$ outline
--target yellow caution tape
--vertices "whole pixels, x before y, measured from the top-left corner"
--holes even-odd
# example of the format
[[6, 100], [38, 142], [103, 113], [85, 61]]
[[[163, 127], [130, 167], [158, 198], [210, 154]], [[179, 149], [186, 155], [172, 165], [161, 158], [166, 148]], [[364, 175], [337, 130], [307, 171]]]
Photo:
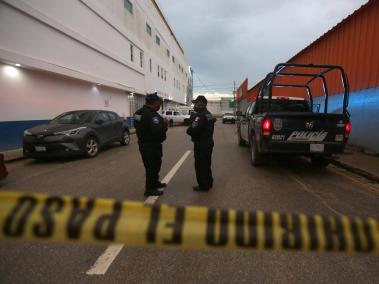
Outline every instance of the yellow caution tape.
[[249, 212], [245, 211], [213, 209], [197, 207], [146, 206], [141, 202], [120, 201], [105, 199], [94, 199], [8, 192], [0, 191], [0, 240], [12, 239], [23, 240], [43, 240], [60, 242], [101, 243], [117, 243], [129, 246], [207, 249], [213, 248], [220, 249], [252, 251], [256, 249], [328, 252], [362, 252], [379, 254], [379, 231], [378, 220], [372, 218], [364, 219], [360, 218], [309, 216], [303, 214], [267, 213], [261, 211]]

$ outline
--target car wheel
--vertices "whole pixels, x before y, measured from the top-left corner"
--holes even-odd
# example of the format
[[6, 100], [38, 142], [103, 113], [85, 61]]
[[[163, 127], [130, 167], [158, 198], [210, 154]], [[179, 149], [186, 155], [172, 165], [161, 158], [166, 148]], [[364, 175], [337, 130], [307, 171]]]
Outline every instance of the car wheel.
[[126, 146], [130, 144], [130, 135], [128, 131], [126, 130], [124, 130], [120, 143], [122, 146]]
[[316, 156], [312, 156], [311, 159], [311, 161], [312, 165], [318, 168], [323, 168], [327, 167], [330, 163], [331, 162], [327, 159], [323, 157]]
[[250, 150], [251, 164], [256, 167], [261, 166], [263, 163], [263, 154], [258, 151], [255, 137], [252, 137], [251, 139], [250, 146]]
[[88, 137], [85, 145], [85, 153], [86, 157], [91, 158], [95, 157], [98, 153], [99, 149], [99, 144], [97, 138], [93, 136], [89, 136], [91, 137]]

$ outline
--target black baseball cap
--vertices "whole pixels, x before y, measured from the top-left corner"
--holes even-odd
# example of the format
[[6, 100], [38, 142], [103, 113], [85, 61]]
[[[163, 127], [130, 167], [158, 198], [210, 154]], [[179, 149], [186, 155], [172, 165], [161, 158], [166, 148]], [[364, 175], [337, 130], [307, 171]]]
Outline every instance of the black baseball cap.
[[160, 98], [157, 94], [157, 92], [153, 93], [147, 94], [145, 100], [147, 104], [153, 103], [153, 102], [157, 101], [161, 101], [161, 102], [163, 101], [162, 98]]
[[208, 101], [207, 100], [205, 97], [206, 96], [200, 95], [194, 100], [192, 100], [192, 103], [198, 103], [198, 102], [202, 103], [207, 104]]

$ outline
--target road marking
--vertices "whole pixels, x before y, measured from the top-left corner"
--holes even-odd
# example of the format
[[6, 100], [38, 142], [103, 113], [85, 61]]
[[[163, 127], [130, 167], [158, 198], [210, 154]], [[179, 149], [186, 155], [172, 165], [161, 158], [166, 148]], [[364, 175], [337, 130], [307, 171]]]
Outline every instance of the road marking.
[[[112, 245], [107, 247], [107, 248], [103, 253], [97, 260], [93, 266], [85, 273], [88, 275], [104, 275], [123, 248], [123, 245]], [[168, 184], [182, 165], [188, 157], [192, 151], [187, 151], [163, 179], [162, 182]], [[159, 196], [150, 196], [145, 200], [144, 205], [153, 205], [159, 198]]]
[[[166, 183], [168, 184], [173, 177], [184, 162], [188, 157], [190, 155], [191, 151], [187, 151], [181, 158], [174, 166], [164, 178], [162, 181], [162, 183]], [[159, 196], [151, 196], [147, 198], [144, 203], [146, 205], [153, 205], [159, 198]]]
[[104, 275], [114, 260], [123, 248], [123, 245], [112, 245], [107, 247], [107, 248], [104, 252], [97, 260], [93, 266], [85, 273], [88, 275]]
[[315, 197], [319, 200], [320, 200], [323, 205], [333, 212], [339, 216], [343, 216], [343, 214], [330, 206], [321, 196], [316, 193], [304, 183], [296, 176], [288, 172], [287, 173], [290, 178], [291, 178], [296, 182], [306, 191]]

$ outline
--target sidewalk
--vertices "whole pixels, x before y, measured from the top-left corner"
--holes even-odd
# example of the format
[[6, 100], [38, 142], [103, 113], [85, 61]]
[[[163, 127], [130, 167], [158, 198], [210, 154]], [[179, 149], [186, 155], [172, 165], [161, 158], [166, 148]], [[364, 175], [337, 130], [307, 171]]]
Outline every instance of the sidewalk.
[[[13, 149], [15, 150], [11, 150], [2, 152], [0, 152], [4, 154], [4, 161], [7, 162], [16, 161], [22, 159], [24, 159], [23, 152], [23, 150], [21, 149]], [[131, 135], [135, 134], [135, 129], [133, 128], [129, 130]]]
[[361, 152], [356, 149], [352, 147], [348, 147], [346, 150], [346, 154], [341, 156], [336, 159], [332, 160], [332, 164], [338, 166], [355, 173], [363, 176], [369, 179], [379, 183], [379, 156], [375, 155], [372, 155]]

